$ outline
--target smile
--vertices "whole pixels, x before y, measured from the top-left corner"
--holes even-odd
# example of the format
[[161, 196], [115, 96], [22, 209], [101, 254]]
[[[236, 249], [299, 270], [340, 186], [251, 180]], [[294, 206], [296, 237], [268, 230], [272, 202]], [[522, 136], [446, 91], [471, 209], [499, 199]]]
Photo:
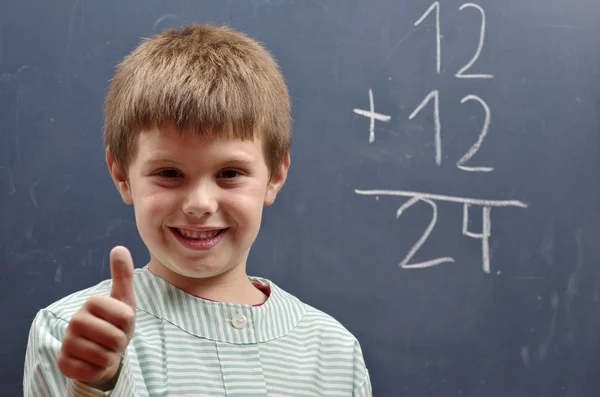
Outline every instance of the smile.
[[223, 229], [217, 229], [209, 231], [192, 231], [194, 230], [175, 228], [176, 232], [177, 232], [184, 237], [192, 239], [208, 239], [213, 238], [223, 231]]
[[170, 227], [169, 229], [181, 245], [190, 250], [198, 251], [199, 250], [207, 250], [213, 248], [218, 244], [229, 229], [217, 229], [202, 231], [197, 231], [188, 229], [174, 228]]

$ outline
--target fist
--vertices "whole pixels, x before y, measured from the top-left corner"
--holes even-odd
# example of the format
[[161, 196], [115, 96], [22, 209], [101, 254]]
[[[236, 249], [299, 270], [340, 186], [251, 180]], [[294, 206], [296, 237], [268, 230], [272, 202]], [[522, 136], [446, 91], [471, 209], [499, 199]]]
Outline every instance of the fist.
[[82, 307], [73, 316], [66, 331], [58, 359], [58, 367], [65, 376], [85, 383], [106, 383], [113, 379], [119, 368], [121, 359], [132, 337], [135, 326], [135, 317], [136, 299], [133, 287], [133, 274], [134, 268], [132, 258], [128, 250], [123, 247], [114, 247], [110, 254], [110, 265], [113, 284], [110, 296], [91, 296]]

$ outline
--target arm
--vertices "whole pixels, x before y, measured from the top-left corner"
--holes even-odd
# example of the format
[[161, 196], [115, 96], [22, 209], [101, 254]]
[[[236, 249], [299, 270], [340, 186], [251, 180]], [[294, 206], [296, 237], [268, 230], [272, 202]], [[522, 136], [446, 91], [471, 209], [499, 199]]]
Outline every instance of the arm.
[[355, 370], [356, 378], [360, 379], [360, 383], [356, 385], [353, 391], [353, 397], [372, 397], [372, 389], [371, 385], [369, 372], [366, 366], [364, 358], [360, 344], [356, 341], [354, 349], [354, 366]]
[[134, 385], [130, 372], [126, 351], [134, 332], [135, 324], [136, 296], [133, 287], [133, 263], [129, 251], [122, 247], [116, 247], [111, 252], [110, 258], [113, 283], [110, 296], [91, 296], [70, 319], [58, 317], [48, 310], [41, 310], [33, 321], [29, 337], [25, 363], [24, 380], [24, 396], [115, 396], [135, 396]]
[[369, 374], [366, 370], [365, 375], [365, 376], [360, 384], [354, 389], [353, 393], [353, 397], [372, 397], [372, 391]]
[[56, 317], [50, 312], [43, 310], [36, 315], [30, 331], [26, 353], [23, 384], [24, 397], [52, 397], [93, 396], [130, 397], [137, 396], [131, 375], [127, 355], [125, 355], [119, 372], [116, 376], [113, 390], [103, 391], [87, 384], [64, 376], [58, 366], [58, 358], [62, 345], [62, 341], [68, 325], [66, 321]]

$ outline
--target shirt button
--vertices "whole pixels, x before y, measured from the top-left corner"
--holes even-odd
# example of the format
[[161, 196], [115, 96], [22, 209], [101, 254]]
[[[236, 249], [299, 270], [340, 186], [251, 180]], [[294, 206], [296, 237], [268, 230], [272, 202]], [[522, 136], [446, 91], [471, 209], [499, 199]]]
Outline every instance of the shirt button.
[[240, 314], [235, 314], [232, 319], [232, 324], [234, 328], [239, 329], [244, 329], [246, 326], [248, 322], [247, 318], [244, 315]]

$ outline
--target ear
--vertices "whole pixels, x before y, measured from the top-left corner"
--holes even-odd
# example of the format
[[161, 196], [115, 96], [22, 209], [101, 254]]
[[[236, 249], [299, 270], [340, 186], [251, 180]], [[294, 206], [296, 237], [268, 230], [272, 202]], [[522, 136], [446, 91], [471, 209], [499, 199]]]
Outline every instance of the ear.
[[265, 206], [271, 206], [275, 201], [277, 195], [280, 190], [283, 186], [286, 180], [288, 172], [291, 162], [290, 156], [291, 155], [287, 154], [279, 168], [276, 172], [272, 175], [268, 185], [264, 203]]
[[111, 154], [108, 147], [106, 150], [106, 162], [111, 176], [113, 181], [118, 189], [122, 199], [125, 203], [129, 205], [133, 204], [131, 189], [128, 178], [126, 174], [119, 166]]

